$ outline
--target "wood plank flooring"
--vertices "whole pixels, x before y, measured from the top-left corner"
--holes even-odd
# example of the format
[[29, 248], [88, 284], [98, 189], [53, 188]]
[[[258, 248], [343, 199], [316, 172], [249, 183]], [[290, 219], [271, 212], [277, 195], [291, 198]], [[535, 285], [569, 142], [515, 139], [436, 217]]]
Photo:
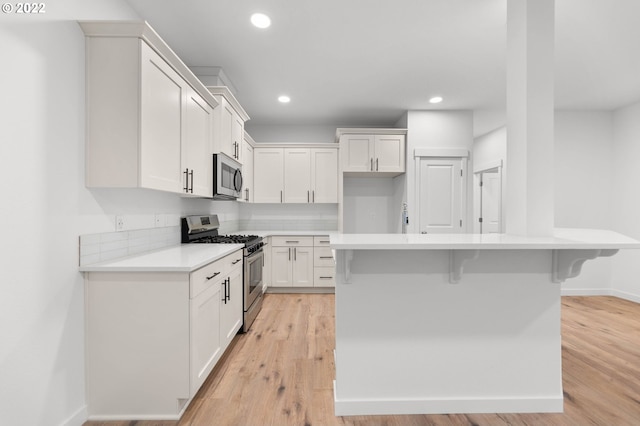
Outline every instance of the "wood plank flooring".
[[334, 294], [266, 294], [262, 310], [248, 334], [237, 336], [226, 354], [209, 377], [180, 421], [86, 422], [85, 426], [189, 426], [212, 425], [220, 426], [301, 425], [397, 426], [426, 425], [640, 425], [640, 305], [613, 297], [562, 297], [562, 306], [564, 414], [500, 414], [359, 416], [337, 417], [333, 416], [334, 342]]

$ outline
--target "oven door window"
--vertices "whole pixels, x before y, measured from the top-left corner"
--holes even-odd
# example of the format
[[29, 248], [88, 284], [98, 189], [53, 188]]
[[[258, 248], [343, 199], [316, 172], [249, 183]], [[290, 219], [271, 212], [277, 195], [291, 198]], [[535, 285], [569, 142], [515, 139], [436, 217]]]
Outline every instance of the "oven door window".
[[263, 279], [262, 272], [263, 274], [263, 252], [260, 252], [260, 254], [256, 256], [255, 254], [251, 256], [251, 259], [247, 261], [250, 262], [248, 266], [248, 275], [249, 294], [253, 294], [255, 292], [261, 292], [261, 290]]

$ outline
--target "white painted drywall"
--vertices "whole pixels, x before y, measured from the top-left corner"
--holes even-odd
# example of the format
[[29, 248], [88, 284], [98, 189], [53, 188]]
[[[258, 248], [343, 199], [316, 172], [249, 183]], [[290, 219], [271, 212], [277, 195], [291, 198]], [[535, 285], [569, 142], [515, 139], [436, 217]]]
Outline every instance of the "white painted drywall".
[[[613, 130], [612, 113], [604, 111], [555, 111], [555, 126], [554, 171], [554, 184], [555, 198], [554, 219], [556, 227], [611, 229], [611, 190], [613, 182], [611, 177], [612, 165], [612, 146]], [[578, 277], [569, 279], [562, 284], [563, 294], [610, 294], [612, 258], [600, 258], [584, 263], [582, 272]]]
[[[613, 121], [614, 135], [613, 139], [612, 192], [612, 229], [636, 239], [640, 238], [640, 112], [640, 102], [613, 112]], [[612, 258], [613, 264], [613, 294], [640, 302], [640, 251], [634, 250], [622, 251]]]
[[152, 226], [155, 213], [162, 213], [172, 225], [184, 213], [221, 212], [224, 220], [237, 220], [239, 207], [234, 203], [179, 199], [177, 195], [141, 190], [87, 190], [84, 185], [85, 97], [85, 36], [75, 20], [139, 19], [124, 0], [68, 0], [64, 2], [46, 2], [46, 13], [41, 15], [2, 15], [0, 27], [0, 50], [4, 59], [0, 71], [0, 118], [0, 193], [3, 197], [0, 218], [2, 224], [0, 286], [0, 425], [80, 425], [86, 418], [84, 360], [84, 304], [83, 277], [78, 271], [79, 254], [78, 237], [82, 234], [115, 231], [114, 215], [123, 214], [128, 229]]

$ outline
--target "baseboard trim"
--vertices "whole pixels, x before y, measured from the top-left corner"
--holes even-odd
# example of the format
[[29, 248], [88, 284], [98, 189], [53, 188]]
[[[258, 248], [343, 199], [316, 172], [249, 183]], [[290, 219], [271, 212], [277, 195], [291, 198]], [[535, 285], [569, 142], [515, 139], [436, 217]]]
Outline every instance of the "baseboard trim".
[[283, 294], [331, 294], [335, 293], [335, 287], [267, 287], [266, 293]]
[[609, 288], [599, 288], [595, 289], [591, 288], [579, 288], [575, 289], [571, 288], [569, 289], [561, 289], [561, 295], [564, 296], [608, 296], [612, 295], [612, 290]]
[[383, 400], [341, 400], [336, 397], [334, 380], [334, 403], [336, 416], [369, 415], [402, 415], [425, 414], [450, 414], [473, 413], [563, 413], [563, 396], [559, 395], [555, 397], [541, 398], [489, 398], [433, 399]]
[[81, 426], [87, 421], [88, 417], [87, 405], [84, 405], [74, 413], [68, 418], [59, 425], [62, 426]]
[[611, 295], [622, 299], [623, 299], [631, 301], [636, 303], [640, 303], [640, 295], [634, 294], [635, 293], [630, 293], [613, 289]]

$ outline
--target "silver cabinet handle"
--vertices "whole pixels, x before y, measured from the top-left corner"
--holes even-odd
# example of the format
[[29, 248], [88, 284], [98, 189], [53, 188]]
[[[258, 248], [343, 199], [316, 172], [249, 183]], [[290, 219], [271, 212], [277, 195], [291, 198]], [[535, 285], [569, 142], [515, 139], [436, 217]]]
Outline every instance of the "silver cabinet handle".
[[333, 259], [333, 256], [321, 256], [318, 258], [323, 259]]
[[373, 171], [373, 158], [371, 158], [370, 161], [370, 170]]
[[297, 259], [297, 248], [293, 248], [294, 252], [294, 261], [298, 260]]
[[378, 171], [378, 158], [376, 158], [376, 171]]
[[288, 251], [289, 256], [288, 260], [291, 261], [291, 248], [289, 248]]
[[334, 277], [326, 276], [321, 276], [318, 278], [323, 279], [331, 279]]
[[287, 240], [286, 243], [299, 243], [299, 241], [297, 240]]

